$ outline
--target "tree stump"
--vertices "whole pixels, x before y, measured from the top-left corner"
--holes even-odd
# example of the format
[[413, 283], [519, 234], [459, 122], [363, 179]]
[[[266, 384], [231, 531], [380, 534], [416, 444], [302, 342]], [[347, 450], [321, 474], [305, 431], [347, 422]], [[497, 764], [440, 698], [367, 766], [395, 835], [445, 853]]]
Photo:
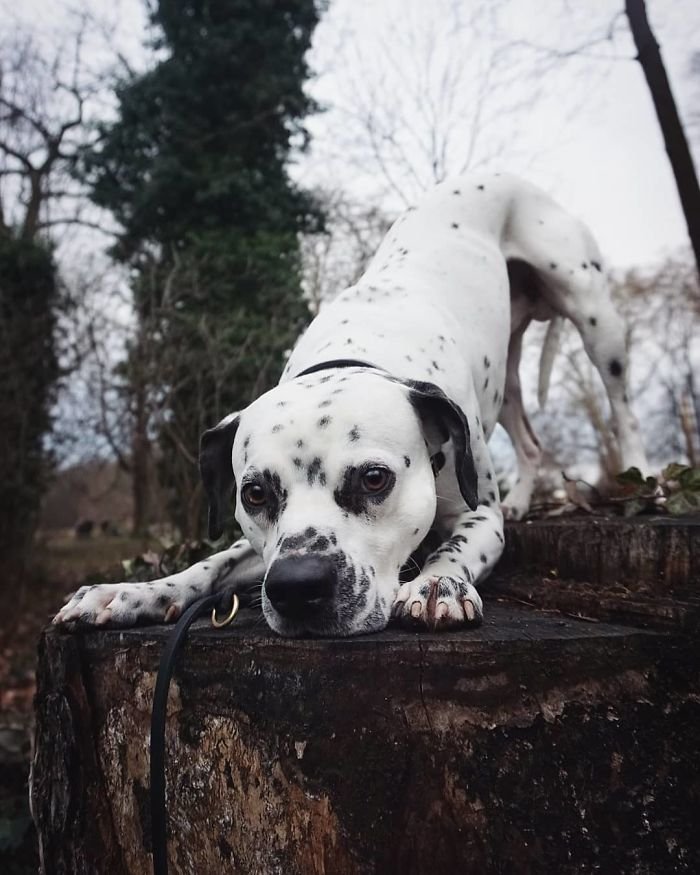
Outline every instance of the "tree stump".
[[[700, 872], [697, 813], [700, 797], [700, 691], [697, 642], [690, 636], [578, 621], [565, 616], [492, 601], [481, 630], [434, 635], [392, 631], [356, 639], [286, 640], [275, 637], [248, 611], [232, 628], [218, 632], [202, 621], [193, 628], [171, 689], [167, 737], [170, 872], [192, 875], [231, 872], [255, 875], [480, 873]], [[151, 699], [159, 656], [169, 630], [152, 627], [124, 632], [45, 633], [41, 642], [32, 806], [40, 835], [44, 872], [116, 875], [149, 873], [148, 744]]]

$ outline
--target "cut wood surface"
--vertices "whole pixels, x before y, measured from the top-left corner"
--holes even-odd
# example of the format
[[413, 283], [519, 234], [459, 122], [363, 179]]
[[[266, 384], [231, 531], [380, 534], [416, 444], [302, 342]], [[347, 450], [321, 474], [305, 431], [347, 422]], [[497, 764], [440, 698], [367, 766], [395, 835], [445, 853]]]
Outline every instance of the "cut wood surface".
[[[217, 631], [200, 622], [193, 630], [171, 690], [167, 738], [170, 866], [173, 873], [248, 873], [252, 875], [481, 873], [697, 873], [700, 869], [697, 811], [700, 798], [700, 691], [697, 644], [693, 637], [577, 620], [561, 615], [490, 601], [482, 629], [432, 635], [395, 631], [355, 639], [285, 640], [272, 635], [249, 611], [229, 630]], [[41, 642], [33, 798], [46, 873], [143, 874], [149, 873], [148, 741], [151, 700], [158, 661], [168, 629], [151, 626], [137, 630], [70, 633], [49, 629]]]

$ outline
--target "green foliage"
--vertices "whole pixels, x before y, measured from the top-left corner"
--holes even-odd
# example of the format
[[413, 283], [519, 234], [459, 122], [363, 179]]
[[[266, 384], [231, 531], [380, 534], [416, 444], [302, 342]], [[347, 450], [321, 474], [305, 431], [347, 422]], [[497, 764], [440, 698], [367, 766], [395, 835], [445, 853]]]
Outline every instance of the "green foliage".
[[16, 571], [26, 556], [35, 532], [39, 507], [51, 467], [51, 460], [45, 442], [52, 425], [51, 412], [59, 375], [56, 347], [56, 314], [59, 298], [52, 255], [47, 248], [35, 242], [0, 234], [0, 562], [5, 570]]
[[[292, 149], [306, 146], [305, 115], [317, 109], [302, 88], [309, 74], [305, 57], [322, 4], [309, 0], [160, 0], [152, 14], [160, 60], [148, 73], [118, 84], [119, 119], [102, 127], [99, 145], [81, 157], [82, 174], [91, 184], [93, 200], [112, 211], [124, 228], [113, 253], [134, 267], [134, 297], [141, 328], [126, 371], [132, 383], [149, 380], [148, 394], [161, 408], [156, 427], [161, 450], [160, 477], [173, 496], [171, 517], [184, 534], [197, 535], [203, 519], [196, 461], [200, 432], [274, 384], [286, 352], [309, 314], [301, 296], [299, 234], [321, 227], [319, 211], [310, 197], [293, 185], [286, 170]], [[157, 367], [143, 374], [144, 344]]]
[[622, 487], [625, 516], [631, 516], [646, 511], [658, 511], [664, 509], [671, 515], [682, 515], [700, 512], [700, 467], [693, 467], [671, 462], [663, 471], [660, 478], [649, 476], [645, 478], [637, 468], [633, 467], [619, 474], [616, 479], [618, 484]]

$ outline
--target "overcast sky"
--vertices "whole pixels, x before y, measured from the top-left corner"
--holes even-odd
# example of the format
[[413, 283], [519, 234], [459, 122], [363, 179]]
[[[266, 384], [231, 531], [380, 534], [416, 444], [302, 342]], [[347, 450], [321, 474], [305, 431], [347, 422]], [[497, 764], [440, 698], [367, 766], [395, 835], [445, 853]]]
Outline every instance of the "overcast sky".
[[[401, 125], [407, 121], [424, 138], [430, 125], [405, 95], [424, 87], [428, 104], [439, 90], [439, 77], [452, 76], [457, 93], [450, 108], [438, 107], [438, 136], [449, 124], [454, 128], [445, 160], [449, 170], [458, 169], [472, 148], [470, 164], [517, 172], [549, 190], [562, 204], [588, 221], [610, 263], [618, 268], [655, 262], [667, 254], [688, 247], [685, 226], [647, 88], [628, 33], [622, 0], [490, 0], [486, 3], [465, 0], [333, 0], [315, 34], [310, 61], [317, 74], [308, 89], [327, 110], [309, 121], [313, 147], [293, 168], [295, 178], [306, 184], [346, 189], [358, 198], [393, 211], [415, 196], [430, 174], [417, 146]], [[695, 0], [649, 0], [648, 7], [684, 120], [690, 126], [697, 163], [700, 144], [700, 74], [689, 75], [692, 50], [700, 50], [700, 3]], [[86, 0], [85, 5], [116, 30], [102, 49], [105, 61], [115, 45], [140, 66], [147, 62], [144, 3], [139, 0]], [[398, 171], [400, 195], [390, 189], [368, 149], [359, 114], [368, 107], [395, 115], [390, 124], [414, 174], [400, 171], [390, 152], [388, 172]], [[7, 18], [20, 18], [46, 35], [66, 25], [67, 10], [84, 4], [49, 5], [43, 0], [26, 0], [21, 6], [0, 0]], [[587, 46], [579, 57], [555, 59], [550, 50], [564, 53], [587, 44], [606, 33], [618, 15], [611, 40]]]
[[[583, 4], [558, 0], [515, 0], [485, 4], [456, 0], [336, 0], [316, 32], [312, 60], [321, 74], [311, 89], [330, 109], [309, 124], [315, 137], [311, 155], [301, 166], [301, 178], [355, 187], [369, 195], [382, 189], [374, 162], [367, 161], [364, 168], [348, 167], [341, 154], [326, 162], [353, 122], [342, 106], [357, 104], [357, 92], [400, 101], [405, 79], [416, 81], [413, 72], [426, 59], [426, 44], [432, 40], [437, 45], [431, 62], [436, 75], [455, 66], [450, 60], [461, 55], [466, 65], [463, 72], [464, 116], [470, 116], [471, 81], [481, 81], [496, 48], [517, 44], [521, 49], [507, 52], [504, 67], [492, 79], [504, 78], [506, 86], [486, 102], [488, 118], [475, 157], [489, 167], [517, 172], [549, 190], [561, 203], [588, 221], [611, 264], [620, 267], [656, 261], [667, 253], [688, 246], [685, 225], [647, 87], [623, 16], [618, 17], [612, 41], [589, 46], [579, 58], [555, 60], [547, 48], [562, 52], [582, 46], [606, 32], [624, 4], [619, 0], [588, 0]], [[695, 0], [650, 0], [648, 7], [682, 114], [688, 121], [695, 111], [694, 146], [700, 145], [700, 72], [692, 80], [689, 70], [691, 51], [700, 51], [700, 4]], [[532, 106], [499, 113], [499, 105], [524, 103], [535, 90], [539, 95]], [[475, 6], [486, 6], [490, 13], [475, 20], [476, 36], [469, 24]], [[467, 151], [472, 118], [460, 132]], [[454, 149], [450, 166], [457, 166], [462, 156]], [[388, 51], [395, 71], [384, 61]]]

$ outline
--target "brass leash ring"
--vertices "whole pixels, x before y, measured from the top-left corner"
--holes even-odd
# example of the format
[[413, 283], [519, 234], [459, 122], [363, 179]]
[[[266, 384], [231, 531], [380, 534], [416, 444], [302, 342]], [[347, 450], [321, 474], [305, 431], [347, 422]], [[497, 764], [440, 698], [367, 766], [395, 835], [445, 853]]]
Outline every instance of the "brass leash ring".
[[222, 628], [230, 624], [236, 615], [239, 609], [239, 600], [238, 595], [234, 593], [232, 597], [232, 602], [230, 612], [223, 620], [219, 620], [217, 616], [217, 607], [213, 608], [211, 619], [212, 626], [216, 628]]

